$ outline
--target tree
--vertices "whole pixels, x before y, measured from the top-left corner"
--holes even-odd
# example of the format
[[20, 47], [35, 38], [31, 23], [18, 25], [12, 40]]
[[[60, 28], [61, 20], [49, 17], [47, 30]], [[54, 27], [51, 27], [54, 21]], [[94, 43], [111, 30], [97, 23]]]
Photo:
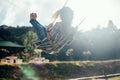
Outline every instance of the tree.
[[35, 49], [34, 51], [36, 55], [34, 56], [38, 57], [41, 57], [42, 50], [40, 49]]
[[92, 53], [88, 50], [89, 51], [83, 51], [83, 54], [86, 58], [88, 60], [91, 54]]
[[73, 51], [75, 51], [71, 48], [67, 50], [66, 53], [67, 56], [70, 56], [70, 60], [72, 60]]
[[25, 47], [25, 52], [30, 53], [31, 56], [35, 55], [34, 54], [34, 49], [38, 48], [36, 47], [38, 46], [34, 43], [32, 42], [38, 39], [37, 35], [35, 35], [37, 34], [32, 31], [30, 31], [24, 36], [24, 40], [23, 43]]

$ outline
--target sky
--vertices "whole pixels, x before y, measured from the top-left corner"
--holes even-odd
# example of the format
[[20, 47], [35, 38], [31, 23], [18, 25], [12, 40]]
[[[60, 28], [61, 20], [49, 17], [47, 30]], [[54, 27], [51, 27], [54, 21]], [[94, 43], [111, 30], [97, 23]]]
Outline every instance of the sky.
[[[66, 0], [0, 0], [0, 25], [8, 25], [16, 27], [17, 25], [22, 26], [31, 26], [31, 24], [29, 22], [29, 14], [32, 12], [36, 12], [38, 16], [37, 20], [42, 24], [44, 25], [48, 25], [52, 20], [51, 21], [51, 17], [54, 13], [56, 11], [60, 9], [61, 9], [64, 4]], [[86, 17], [86, 18], [82, 24], [81, 24], [79, 29], [82, 30], [90, 30], [96, 28], [96, 26], [101, 25], [101, 27], [105, 27], [107, 25], [108, 21], [108, 20], [112, 20], [114, 24], [120, 28], [120, 0], [68, 0], [68, 3], [65, 5], [71, 8], [74, 12], [73, 26], [75, 26], [81, 22], [84, 17]]]

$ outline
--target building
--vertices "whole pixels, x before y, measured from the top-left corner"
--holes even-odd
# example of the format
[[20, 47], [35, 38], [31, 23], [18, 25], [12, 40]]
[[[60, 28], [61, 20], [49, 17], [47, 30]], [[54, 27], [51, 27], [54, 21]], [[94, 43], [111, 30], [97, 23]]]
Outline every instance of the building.
[[23, 51], [25, 47], [21, 45], [14, 43], [10, 41], [1, 40], [0, 43], [0, 59], [4, 58], [5, 57], [9, 56], [18, 52], [22, 52]]
[[16, 64], [21, 64], [23, 62], [22, 59], [18, 59], [16, 56], [8, 56], [10, 57], [6, 57], [0, 60], [1, 63], [5, 63]]
[[37, 57], [32, 59], [28, 62], [31, 63], [36, 63], [40, 64], [41, 63], [45, 63], [49, 62], [49, 60], [44, 58], [45, 57], [41, 57], [37, 58]]

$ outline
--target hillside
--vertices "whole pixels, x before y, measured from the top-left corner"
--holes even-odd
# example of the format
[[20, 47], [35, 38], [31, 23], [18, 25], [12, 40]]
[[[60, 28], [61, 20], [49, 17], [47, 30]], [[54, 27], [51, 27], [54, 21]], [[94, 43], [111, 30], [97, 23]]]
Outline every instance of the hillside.
[[[73, 42], [69, 45], [65, 46], [60, 52], [54, 55], [51, 55], [47, 53], [42, 53], [42, 57], [46, 57], [48, 59], [52, 61], [56, 60], [61, 61], [82, 60], [104, 60], [115, 59], [119, 59], [120, 57], [120, 53], [119, 55], [120, 49], [120, 29], [117, 28], [111, 20], [109, 22], [108, 20], [108, 25], [106, 27], [100, 28], [100, 26], [96, 27], [98, 28], [93, 29], [90, 31], [83, 32], [81, 31], [77, 31], [74, 37]], [[34, 31], [33, 27], [21, 26], [14, 27], [8, 26], [2, 25], [4, 26], [0, 26], [0, 36], [4, 37], [5, 39], [21, 44], [25, 43], [24, 42], [26, 37], [24, 36], [26, 35], [28, 31]], [[73, 52], [71, 53], [66, 53], [68, 49], [73, 49]], [[29, 40], [28, 38], [27, 40]]]

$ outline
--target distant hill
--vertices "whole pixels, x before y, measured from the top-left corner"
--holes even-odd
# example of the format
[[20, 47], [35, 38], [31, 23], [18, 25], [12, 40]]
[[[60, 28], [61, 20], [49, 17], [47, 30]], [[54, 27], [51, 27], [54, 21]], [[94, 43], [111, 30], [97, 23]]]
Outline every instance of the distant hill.
[[[112, 21], [111, 19], [109, 22], [108, 20], [108, 25], [105, 27], [101, 28], [101, 26], [98, 26], [97, 28], [90, 31], [83, 32], [81, 31], [76, 32], [73, 42], [69, 45], [65, 46], [58, 54], [52, 55], [51, 55], [47, 53], [41, 55], [44, 57], [46, 57], [51, 60], [58, 60], [62, 61], [67, 60], [98, 60], [115, 59], [119, 59], [120, 57], [120, 29], [117, 28]], [[0, 27], [0, 37], [4, 38], [4, 39], [8, 40], [21, 44], [23, 44], [24, 35], [29, 31], [34, 31], [33, 27], [27, 26], [19, 26], [15, 27], [3, 25], [1, 26]], [[73, 52], [68, 54], [66, 53], [68, 49], [73, 49]], [[52, 57], [53, 55], [54, 57], [54, 58]]]
[[23, 39], [23, 36], [29, 31], [34, 31], [34, 29], [32, 27], [28, 26], [15, 27], [3, 25], [1, 26], [0, 27], [0, 37], [2, 37], [6, 40], [12, 41], [20, 44], [23, 44], [23, 40], [22, 42]]

